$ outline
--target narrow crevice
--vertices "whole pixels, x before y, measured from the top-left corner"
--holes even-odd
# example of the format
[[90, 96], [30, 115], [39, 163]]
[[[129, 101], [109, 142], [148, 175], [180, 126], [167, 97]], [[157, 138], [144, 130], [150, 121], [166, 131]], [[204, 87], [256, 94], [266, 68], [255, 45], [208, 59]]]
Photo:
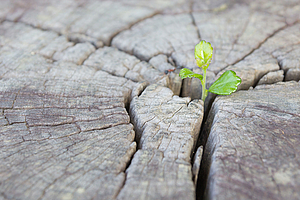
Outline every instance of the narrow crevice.
[[129, 160], [126, 164], [126, 166], [124, 170], [125, 171], [120, 172], [120, 173], [124, 172], [124, 180], [121, 187], [119, 189], [115, 196], [116, 199], [124, 187], [127, 179], [127, 172], [126, 172], [129, 167], [131, 164], [134, 156], [138, 150], [138, 144], [136, 140], [136, 139], [135, 137], [133, 142], [137, 143], [136, 144], [136, 148], [135, 151], [132, 155]]
[[[196, 198], [197, 200], [199, 199], [201, 200], [203, 195], [202, 194], [205, 189], [206, 185], [206, 182], [203, 182], [203, 174], [204, 176], [206, 172], [203, 172], [204, 165], [206, 165], [206, 163], [203, 163], [204, 156], [204, 152], [208, 136], [208, 131], [207, 133], [206, 129], [208, 122], [208, 115], [211, 109], [213, 102], [214, 102], [217, 95], [210, 93], [211, 95], [211, 97], [207, 99], [206, 99], [205, 103], [204, 112], [203, 118], [200, 130], [198, 139], [192, 156], [193, 159], [196, 155], [196, 152], [199, 147], [202, 146], [203, 146], [202, 158], [201, 157], [200, 168], [198, 173], [198, 177], [196, 185]], [[192, 161], [192, 166], [194, 165], [193, 161], [194, 159]]]
[[[168, 56], [167, 62], [173, 66], [173, 67], [178, 68], [178, 66], [176, 66], [175, 62], [172, 57], [173, 56]], [[163, 53], [163, 55], [164, 55], [164, 54]]]
[[284, 72], [283, 77], [283, 81], [281, 82], [287, 82], [286, 78], [287, 74], [287, 70], [283, 70], [283, 74]]
[[27, 127], [28, 125], [25, 121], [21, 122], [15, 122], [9, 123], [8, 119], [5, 117], [5, 119], [6, 119], [8, 123], [4, 125], [2, 125], [3, 127], [7, 126], [7, 127], [12, 125], [19, 124], [24, 124], [24, 122]]
[[121, 171], [120, 173], [124, 172], [122, 173], [124, 173], [125, 178], [124, 176], [124, 180], [121, 187], [120, 187], [115, 196], [115, 198], [117, 198], [124, 187], [126, 183], [127, 179], [127, 172], [126, 172], [127, 170], [130, 166], [134, 156], [137, 153], [138, 149], [138, 145], [136, 140], [136, 136], [134, 139], [134, 142], [136, 142], [136, 147], [135, 151], [132, 155], [129, 160], [126, 164], [126, 166], [124, 170], [125, 171]]
[[[206, 172], [203, 172], [204, 165], [206, 165], [203, 160], [204, 151], [209, 132], [206, 131], [209, 121], [209, 114], [212, 107], [213, 102], [214, 102], [217, 95], [213, 94], [214, 93], [209, 93], [209, 95], [206, 99], [204, 106], [203, 120], [202, 121], [198, 139], [194, 148], [192, 152], [191, 158], [191, 164], [193, 167], [194, 163], [194, 158], [196, 154], [197, 150], [200, 146], [203, 146], [203, 150], [202, 157], [199, 170], [197, 183], [196, 186], [196, 195], [195, 195], [197, 199], [202, 199], [202, 194], [205, 189], [206, 185], [203, 181]], [[182, 88], [181, 86], [181, 92], [182, 90], [183, 86]]]
[[7, 124], [1, 125], [0, 128], [1, 126], [5, 126], [9, 125], [9, 123], [8, 119], [5, 114], [4, 111], [4, 109], [2, 109], [1, 115], [4, 116], [5, 121], [6, 119]]
[[[285, 79], [287, 70], [284, 70], [282, 67], [280, 62], [279, 62], [277, 57], [276, 57], [271, 53], [270, 55], [276, 60], [278, 67], [279, 65], [279, 70], [283, 70], [284, 74], [284, 76], [282, 82], [285, 82]], [[273, 71], [269, 71], [265, 73], [258, 78], [252, 86], [249, 87], [255, 88], [257, 87], [260, 80], [266, 75], [270, 72], [274, 72]], [[276, 69], [275, 71], [277, 71]]]
[[[95, 39], [84, 34], [81, 36], [86, 37], [88, 38], [85, 39], [81, 38], [70, 35], [64, 35], [68, 40], [70, 42], [74, 43], [74, 47], [76, 44], [83, 43], [89, 43], [94, 46], [94, 47], [96, 50], [103, 47], [103, 42], [99, 40]], [[100, 45], [96, 43], [101, 43]]]
[[266, 75], [270, 72], [272, 71], [269, 71], [263, 74], [254, 82], [252, 86], [251, 86], [246, 90], [249, 90], [249, 88], [252, 88], [250, 87], [255, 88], [257, 86], [258, 86], [259, 81]]
[[[210, 166], [210, 149], [206, 147], [207, 142], [210, 132], [212, 124], [214, 117], [214, 113], [213, 115], [211, 108], [212, 108], [211, 106], [208, 112], [207, 111], [206, 117], [203, 122], [201, 128], [201, 137], [199, 141], [199, 145], [202, 145], [203, 147], [202, 159], [201, 160], [197, 183], [196, 186], [196, 199], [199, 200], [203, 200], [207, 185], [207, 179], [209, 174]], [[214, 102], [213, 100], [212, 103]]]
[[124, 171], [120, 172], [120, 173], [124, 172], [124, 176], [125, 176], [121, 186], [122, 187], [118, 188], [118, 190], [114, 196], [114, 200], [115, 198], [116, 200], [119, 195], [121, 191], [124, 187], [127, 179], [127, 175], [126, 171], [128, 167], [131, 163], [133, 157], [133, 155], [130, 159], [129, 163], [126, 167]]
[[90, 53], [87, 57], [82, 60], [81, 64], [73, 63], [79, 66], [85, 65], [84, 64], [84, 62], [89, 59], [89, 57], [95, 53], [95, 51], [94, 51]]
[[52, 32], [58, 34], [58, 36], [62, 36], [64, 34], [61, 34], [61, 33], [54, 30], [49, 29], [36, 26], [32, 25], [33, 24], [26, 23], [22, 21], [14, 21], [7, 19], [3, 20], [5, 21], [15, 23], [17, 23], [25, 25], [30, 27], [34, 29], [36, 29], [47, 32]]
[[210, 169], [211, 162], [209, 157], [206, 155], [210, 153], [206, 153], [207, 149], [206, 150], [206, 146], [207, 145], [203, 146], [203, 152], [199, 170], [197, 183], [196, 186], [196, 199], [199, 200], [203, 200], [205, 196], [205, 193], [207, 186], [208, 183], [207, 182]]
[[[139, 148], [139, 142], [137, 137], [137, 133], [136, 126], [133, 120], [133, 116], [130, 110], [130, 107], [132, 99], [131, 100], [125, 107], [128, 114], [130, 118], [130, 122], [133, 126], [134, 134], [135, 132], [134, 142], [136, 143], [136, 147], [135, 151], [132, 155], [128, 162], [127, 163], [125, 168], [123, 172], [124, 172], [125, 177], [121, 187], [119, 189], [115, 196], [115, 198], [117, 198], [124, 187], [126, 183], [127, 179], [127, 174], [126, 172], [127, 170], [130, 166], [134, 156], [137, 152]], [[143, 92], [147, 87], [148, 86], [144, 87], [143, 88], [138, 95], [138, 96], [143, 93]]]
[[129, 114], [130, 110], [130, 106], [131, 100], [128, 100], [125, 104], [124, 102], [124, 107], [126, 111], [129, 116], [131, 122], [131, 118]]
[[279, 67], [279, 70], [283, 70], [283, 78], [282, 82], [286, 82], [286, 76], [288, 69], [286, 70], [284, 70], [281, 63], [278, 59], [277, 57], [273, 56], [273, 54], [271, 54], [274, 59], [276, 59], [277, 63]]
[[[94, 47], [96, 50], [100, 48], [102, 48], [102, 45], [101, 47], [97, 46], [94, 42], [90, 42]], [[71, 41], [70, 38], [69, 41]]]
[[184, 78], [181, 82], [181, 86], [180, 90], [179, 97], [183, 97], [183, 91], [184, 89], [183, 88]]

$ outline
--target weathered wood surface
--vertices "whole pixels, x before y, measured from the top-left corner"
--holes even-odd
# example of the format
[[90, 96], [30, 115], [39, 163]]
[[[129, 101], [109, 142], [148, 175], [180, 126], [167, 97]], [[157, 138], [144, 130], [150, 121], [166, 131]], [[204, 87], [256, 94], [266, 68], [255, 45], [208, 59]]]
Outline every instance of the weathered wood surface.
[[7, 46], [12, 47], [18, 49], [23, 49], [29, 52], [34, 52], [40, 50], [44, 53], [47, 58], [52, 58], [53, 54], [57, 52], [60, 52], [75, 44], [68, 42], [66, 37], [62, 36], [61, 37], [56, 33], [52, 31], [43, 31], [41, 30], [22, 23], [17, 23], [5, 21], [6, 22], [1, 23], [0, 27], [1, 33], [1, 46]]
[[129, 167], [126, 171], [126, 182], [117, 199], [154, 199], [195, 199], [195, 188], [194, 184], [192, 180], [192, 175], [191, 166], [190, 162], [178, 159], [179, 160], [171, 160], [164, 157], [163, 152], [158, 150], [152, 149], [148, 149], [146, 150], [142, 149], [137, 151], [133, 158]]
[[[246, 89], [256, 86], [261, 78], [268, 73], [273, 71], [284, 70], [285, 74], [285, 80], [300, 80], [299, 73], [299, 41], [300, 37], [299, 32], [299, 23], [297, 23], [300, 19], [299, 13], [300, 11], [299, 2], [288, 2], [277, 1], [271, 6], [267, 1], [254, 1], [242, 3], [234, 3], [234, 1], [220, 1], [198, 2], [196, 1], [193, 7], [193, 16], [196, 24], [201, 34], [201, 38], [210, 42], [215, 49], [212, 62], [208, 70], [218, 73], [212, 82], [216, 79], [226, 70], [234, 70], [242, 79], [242, 83], [238, 89]], [[201, 89], [200, 84], [192, 84], [198, 80], [192, 80], [192, 82], [188, 81], [184, 84], [188, 85], [191, 84], [190, 88], [183, 87], [182, 94], [195, 98]], [[279, 73], [276, 77], [271, 77], [270, 73], [268, 80], [263, 80], [258, 84], [268, 84], [277, 82], [281, 80]]]
[[[124, 77], [136, 82], [140, 82], [145, 81], [149, 83], [157, 82], [165, 76], [163, 69], [157, 69], [146, 62], [142, 62], [134, 56], [125, 53], [111, 47], [98, 48], [97, 51], [94, 46], [90, 43], [85, 42], [76, 44], [68, 41], [67, 37], [58, 35], [57, 33], [50, 31], [44, 31], [30, 27], [21, 23], [4, 22], [0, 25], [2, 44], [4, 46], [11, 46], [18, 49], [25, 49], [33, 54], [37, 53], [55, 61], [61, 61], [72, 62], [78, 65], [82, 64], [93, 67], [97, 70], [105, 71], [113, 75]], [[174, 67], [166, 61], [165, 63], [160, 63], [165, 65], [167, 69], [174, 69]], [[180, 90], [177, 83], [177, 91]], [[175, 80], [174, 76], [171, 80]]]
[[258, 81], [266, 74], [271, 71], [283, 70], [286, 72], [290, 71], [291, 75], [288, 76], [288, 80], [299, 80], [300, 78], [297, 72], [300, 68], [299, 55], [300, 44], [299, 46], [300, 39], [300, 35], [299, 31], [300, 25], [299, 23], [294, 25], [290, 25], [284, 29], [277, 32], [274, 36], [270, 38], [251, 54], [244, 59], [233, 66], [229, 66], [226, 70], [234, 70], [240, 76], [243, 81], [239, 87], [239, 89], [247, 89], [251, 86], [255, 86]]
[[[125, 181], [125, 169], [136, 149], [135, 134], [133, 127], [129, 122], [130, 118], [125, 108], [133, 96], [139, 94], [140, 84], [121, 77], [116, 77], [91, 67], [75, 64], [73, 59], [82, 59], [81, 55], [86, 55], [91, 52], [78, 44], [76, 45], [70, 43], [52, 31], [43, 31], [17, 23], [3, 22], [0, 27], [1, 33], [0, 62], [0, 111], [0, 146], [1, 150], [0, 175], [1, 183], [0, 188], [1, 198], [10, 199], [113, 199], [117, 196]], [[62, 46], [77, 48], [72, 53], [71, 59], [59, 58], [57, 63], [46, 58], [60, 51]], [[16, 34], [14, 30], [21, 30], [24, 34]], [[57, 40], [63, 40], [60, 46]], [[88, 42], [80, 44], [88, 46]]]
[[203, 116], [203, 102], [199, 100], [190, 101], [190, 98], [182, 98], [173, 95], [171, 90], [158, 84], [154, 84], [147, 87], [143, 93], [138, 97], [134, 97], [131, 103], [130, 108], [132, 121], [135, 127], [136, 135], [140, 150], [136, 153], [130, 165], [126, 171], [126, 182], [118, 197], [120, 199], [195, 199], [195, 187], [193, 180], [191, 161], [191, 155], [198, 137]]
[[203, 102], [200, 100], [195, 100], [191, 101], [189, 97], [181, 98], [173, 94], [173, 93], [170, 89], [157, 84], [154, 84], [147, 87], [139, 97], [134, 97], [131, 103], [130, 108], [131, 120], [135, 127], [140, 149], [157, 149], [164, 152], [164, 158], [177, 159], [181, 159], [189, 161], [194, 146], [197, 140], [203, 116]]
[[[244, 80], [239, 89], [247, 89], [252, 86], [255, 86], [264, 75], [271, 71], [284, 70], [287, 75], [287, 80], [300, 80], [298, 69], [297, 48], [291, 52], [291, 46], [298, 45], [299, 35], [297, 30], [290, 31], [287, 29], [300, 19], [299, 13], [300, 9], [298, 5], [291, 2], [286, 2], [276, 1], [274, 7], [263, 1], [253, 1], [246, 3], [235, 3], [232, 1], [212, 1], [211, 4], [195, 2], [193, 6], [193, 12], [190, 14], [177, 14], [175, 18], [174, 13], [163, 15], [159, 15], [143, 21], [135, 25], [129, 30], [124, 31], [113, 39], [112, 44], [122, 50], [134, 54], [143, 60], [147, 60], [159, 54], [166, 54], [174, 60], [177, 66], [182, 66], [190, 68], [196, 68], [193, 55], [193, 49], [190, 44], [196, 44], [199, 39], [198, 32], [200, 32], [201, 38], [211, 42], [215, 50], [212, 63], [208, 70], [217, 73], [223, 69], [231, 69], [238, 71], [238, 75]], [[261, 52], [251, 54], [268, 40], [274, 41], [276, 53], [268, 50], [266, 54]], [[192, 96], [197, 96], [192, 93], [199, 94], [200, 87], [198, 86], [188, 91], [183, 90], [183, 94], [188, 94]], [[297, 32], [294, 37], [289, 37], [293, 32]], [[253, 63], [249, 63], [249, 59], [253, 59]], [[283, 28], [284, 34], [279, 33]], [[189, 29], [188, 36], [185, 29]], [[276, 47], [276, 41], [280, 41]], [[290, 52], [286, 56], [284, 52]], [[286, 46], [279, 46], [284, 43]], [[183, 12], [187, 12], [183, 7]], [[178, 30], [177, 26], [182, 26]], [[270, 81], [277, 82], [278, 80]], [[194, 27], [195, 22], [196, 30]]]
[[180, 96], [181, 92], [182, 80], [179, 76], [180, 69], [176, 69], [174, 65], [176, 65], [175, 64], [171, 57], [168, 58], [167, 56], [163, 54], [159, 54], [159, 55], [153, 57], [149, 60], [149, 64], [150, 64], [156, 69], [160, 72], [162, 72], [166, 75], [168, 75], [169, 81], [168, 87], [173, 91], [174, 95]]
[[169, 15], [157, 15], [151, 18], [144, 20], [127, 30], [122, 32], [112, 40], [112, 45], [128, 53], [132, 53], [142, 60], [150, 60], [151, 58], [160, 54], [164, 54], [172, 58], [175, 62], [177, 66], [186, 66], [190, 68], [194, 67], [194, 57], [193, 53], [194, 45], [200, 40], [197, 29], [193, 24], [193, 19], [190, 14]]
[[[253, 52], [235, 64], [227, 67], [215, 76], [208, 77], [208, 79], [211, 83], [208, 82], [207, 87], [222, 74], [226, 70], [234, 70], [240, 78], [241, 76], [242, 82], [238, 89], [248, 89], [257, 85], [264, 84], [270, 84], [282, 81], [284, 80], [289, 81], [293, 80], [298, 81], [300, 80], [300, 76], [299, 51], [300, 47], [299, 43], [300, 39], [299, 29], [300, 25], [297, 24], [293, 25], [287, 25], [287, 27], [275, 33], [274, 36], [270, 37]], [[202, 90], [198, 80], [194, 78], [191, 80], [184, 80], [183, 88], [182, 92], [183, 96], [190, 96], [194, 98], [200, 98], [199, 92]], [[286, 73], [284, 77], [282, 72]], [[212, 62], [212, 68], [214, 65]], [[219, 49], [218, 46], [215, 48]]]
[[127, 78], [137, 82], [148, 81], [146, 82], [152, 83], [156, 82], [162, 78], [164, 74], [153, 67], [149, 63], [141, 61], [134, 56], [128, 54], [118, 50], [118, 49], [111, 47], [105, 47], [99, 49], [88, 58], [84, 63], [85, 65], [95, 67], [96, 69], [106, 71], [111, 74]]
[[284, 79], [284, 72], [283, 70], [279, 70], [277, 71], [273, 71], [269, 72], [260, 79], [257, 85], [269, 84], [273, 84], [278, 82], [282, 82]]
[[32, 0], [27, 2], [19, 1], [1, 0], [5, 6], [6, 9], [0, 10], [0, 20], [8, 19], [9, 20], [18, 20], [36, 27], [49, 30], [53, 30], [60, 33], [70, 35], [75, 39], [86, 41], [91, 40], [91, 38], [98, 39], [93, 41], [93, 42], [97, 43], [100, 39], [105, 45], [109, 45], [112, 38], [113, 37], [120, 32], [128, 28], [135, 23], [148, 17], [150, 17], [167, 7], [171, 7], [182, 3], [182, 1], [173, 1], [169, 0], [163, 1], [156, 0], [149, 3], [137, 0], [129, 1], [74, 1], [70, 0], [52, 1], [46, 1]]
[[[197, 27], [201, 32], [201, 37], [211, 42], [212, 46], [216, 49], [212, 63], [210, 66], [210, 70], [216, 73], [222, 69], [237, 62], [259, 46], [263, 41], [279, 29], [285, 26], [284, 17], [275, 14], [271, 14], [259, 9], [252, 9], [251, 5], [239, 4], [230, 5], [225, 4], [224, 10], [213, 12], [203, 12], [193, 13]], [[252, 34], [258, 32], [260, 34]], [[255, 4], [255, 2], [251, 4]]]
[[[201, 101], [195, 99], [200, 98], [201, 86], [196, 79], [181, 80], [178, 76], [179, 68], [186, 67], [199, 72], [194, 59], [194, 46], [201, 39], [211, 42], [214, 48], [213, 60], [208, 73], [207, 87], [226, 69], [234, 69], [243, 81], [239, 89], [247, 89], [262, 84], [272, 84], [279, 81], [300, 80], [299, 56], [300, 42], [299, 38], [300, 4], [299, 0], [275, 1], [256, 0], [252, 1], [218, 0], [202, 1], [182, 0], [126, 1], [60, 0], [50, 1], [28, 0], [0, 0], [0, 151], [0, 198], [9, 199], [194, 199], [197, 173], [200, 169], [199, 187], [205, 187], [201, 174], [207, 166], [200, 166], [201, 146], [197, 151], [192, 162], [192, 153], [195, 149], [204, 109]], [[265, 197], [284, 197], [289, 192], [296, 195], [297, 182], [293, 185], [288, 182], [296, 176], [298, 160], [290, 161], [295, 164], [288, 167], [283, 163], [284, 171], [273, 162], [277, 155], [281, 159], [279, 152], [293, 152], [298, 158], [297, 141], [289, 135], [282, 140], [268, 140], [266, 144], [273, 148], [277, 144], [284, 145], [282, 150], [276, 150], [262, 162], [282, 171], [261, 173], [266, 168], [256, 167], [256, 159], [251, 160], [253, 177], [261, 178], [258, 186], [272, 184], [264, 190]], [[282, 95], [283, 101], [288, 108], [299, 105], [292, 95], [294, 85], [279, 86], [288, 93]], [[264, 91], [258, 100], [263, 102], [275, 99], [267, 91], [278, 92], [271, 86], [264, 89], [260, 86], [249, 93]], [[255, 121], [258, 128], [263, 135], [272, 132], [274, 123]], [[258, 107], [254, 116], [262, 114], [276, 120], [277, 110]], [[236, 182], [225, 188], [227, 193], [244, 192], [241, 182]], [[252, 184], [245, 171], [234, 172], [234, 177], [247, 177], [242, 180], [245, 186]], [[296, 133], [298, 121], [292, 119], [290, 128], [283, 127], [287, 132]], [[215, 95], [209, 95], [204, 108], [208, 111], [208, 103], [214, 100]], [[220, 190], [216, 187], [207, 193], [215, 195]], [[241, 163], [248, 163], [247, 157], [239, 157]], [[236, 96], [226, 98], [228, 102], [235, 102]], [[230, 112], [220, 120], [230, 119]], [[273, 179], [261, 179], [271, 174]], [[139, 96], [146, 86], [153, 83], [143, 93]], [[221, 162], [218, 157], [214, 157], [217, 164]], [[289, 141], [293, 145], [287, 146], [284, 142]], [[252, 141], [263, 142], [255, 137]], [[128, 107], [131, 111], [130, 117], [127, 112]], [[229, 198], [240, 199], [238, 195]], [[192, 98], [177, 97], [173, 94]], [[285, 113], [282, 117], [291, 118]], [[288, 175], [287, 170], [294, 170]]]
[[286, 81], [293, 81], [291, 80], [299, 81], [300, 79], [300, 68], [295, 68], [297, 69], [288, 69], [286, 73], [285, 80]]
[[[77, 43], [70, 42], [64, 37], [50, 31], [43, 31], [20, 23], [4, 22], [0, 25], [2, 44], [0, 51], [1, 65], [1, 139], [3, 143], [2, 150], [1, 193], [3, 198], [56, 199], [112, 199], [116, 198], [124, 184], [125, 178], [125, 168], [136, 150], [135, 135], [125, 108], [134, 96], [138, 95], [144, 84], [136, 83], [121, 77], [111, 76], [102, 69], [114, 75], [114, 66], [127, 67], [128, 71], [133, 70], [139, 66], [140, 72], [150, 81], [158, 80], [161, 76], [163, 70], [154, 62], [156, 69], [134, 57], [110, 47], [100, 48], [95, 51], [94, 47], [88, 43]], [[161, 102], [165, 108], [160, 112], [153, 113], [167, 122], [162, 128], [170, 136], [160, 134], [165, 144], [152, 148], [157, 155], [170, 158], [161, 159], [159, 166], [166, 171], [162, 181], [160, 176], [156, 176], [161, 183], [161, 194], [151, 190], [139, 190], [155, 198], [159, 197], [172, 199], [184, 197], [195, 198], [195, 189], [193, 181], [190, 158], [198, 136], [202, 120], [203, 112], [201, 101], [191, 102], [188, 107], [189, 98], [181, 98], [174, 96], [170, 89], [156, 85], [167, 93], [162, 93]], [[136, 178], [128, 180], [118, 198], [129, 198], [131, 194], [132, 184], [139, 184], [140, 176]], [[147, 95], [159, 97], [160, 90], [151, 91], [151, 86], [138, 98], [146, 100], [150, 106], [152, 100]], [[166, 59], [163, 65], [175, 69]], [[155, 145], [155, 141], [148, 140], [145, 144]], [[136, 157], [143, 162], [148, 158], [139, 157], [137, 153]], [[159, 187], [155, 182], [149, 181], [155, 188]], [[16, 30], [20, 30], [22, 34], [13, 34]], [[136, 121], [140, 120], [140, 115], [136, 114]], [[148, 149], [145, 153], [151, 153], [152, 149]], [[126, 77], [125, 73], [117, 75]], [[165, 188], [169, 188], [169, 192], [165, 192]], [[151, 178], [147, 174], [145, 179]], [[139, 199], [138, 191], [135, 195]], [[140, 80], [135, 81], [144, 81], [145, 77]]]
[[293, 82], [270, 85], [260, 86], [253, 90], [245, 91], [240, 91], [228, 97], [218, 97], [214, 103], [209, 118], [211, 125], [205, 128], [210, 132], [204, 153], [205, 165], [209, 167], [206, 194], [206, 199], [299, 199], [300, 177], [300, 161], [299, 157], [300, 151], [300, 83]]
[[[54, 65], [44, 77], [23, 76], [29, 71], [22, 71], [17, 75], [16, 69], [12, 74], [7, 73], [0, 81], [1, 111], [1, 194], [3, 198], [13, 199], [86, 199], [97, 198], [112, 199], [116, 197], [125, 179], [124, 171], [127, 164], [136, 150], [135, 135], [127, 113], [124, 106], [129, 100], [131, 90], [123, 85], [128, 81], [113, 77], [103, 72], [97, 73], [89, 68], [72, 66], [66, 70], [67, 64], [62, 64], [56, 68]], [[26, 65], [22, 67], [36, 64], [31, 62]], [[40, 68], [44, 63], [38, 63]], [[85, 78], [80, 78], [83, 73]], [[9, 78], [14, 76], [18, 78]]]
[[72, 62], [76, 64], [81, 65], [95, 50], [94, 46], [92, 44], [88, 43], [79, 43], [75, 45], [71, 47], [70, 47], [62, 52], [57, 52], [53, 55], [53, 59], [56, 60], [60, 60], [65, 61]]
[[174, 66], [169, 63], [168, 58], [167, 56], [163, 54], [159, 54], [159, 55], [152, 57], [149, 61], [150, 64], [157, 69], [162, 72], [165, 72], [167, 70], [174, 70], [175, 68]]

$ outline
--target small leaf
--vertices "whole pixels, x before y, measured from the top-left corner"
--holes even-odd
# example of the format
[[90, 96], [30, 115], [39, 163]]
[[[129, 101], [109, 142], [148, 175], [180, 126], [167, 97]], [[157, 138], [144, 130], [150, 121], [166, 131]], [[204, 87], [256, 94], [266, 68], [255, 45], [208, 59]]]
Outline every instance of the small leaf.
[[224, 72], [211, 86], [208, 91], [216, 94], [223, 95], [228, 95], [236, 91], [238, 86], [241, 82], [241, 78], [237, 76], [235, 72], [231, 70], [227, 70], [229, 71]]
[[182, 79], [186, 78], [190, 78], [194, 77], [200, 79], [202, 82], [203, 77], [202, 75], [195, 73], [192, 71], [186, 68], [182, 68], [184, 69], [181, 69], [179, 75]]
[[202, 39], [195, 47], [195, 58], [198, 66], [207, 69], [211, 61], [213, 52], [213, 49], [210, 43], [203, 40]]

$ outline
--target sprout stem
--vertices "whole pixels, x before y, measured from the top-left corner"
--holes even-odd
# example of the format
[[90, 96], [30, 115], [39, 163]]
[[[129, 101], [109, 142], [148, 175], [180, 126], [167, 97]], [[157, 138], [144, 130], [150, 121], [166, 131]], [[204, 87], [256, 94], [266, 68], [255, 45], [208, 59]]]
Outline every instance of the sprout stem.
[[206, 84], [206, 69], [205, 68], [201, 68], [203, 69], [203, 80], [201, 81], [202, 85], [202, 99], [204, 103], [205, 101], [205, 99], [207, 95]]

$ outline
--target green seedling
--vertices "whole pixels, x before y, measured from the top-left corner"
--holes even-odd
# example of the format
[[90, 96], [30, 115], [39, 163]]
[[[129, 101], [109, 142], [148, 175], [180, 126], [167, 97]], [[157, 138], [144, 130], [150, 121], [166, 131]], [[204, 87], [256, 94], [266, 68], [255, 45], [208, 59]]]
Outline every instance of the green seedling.
[[195, 46], [195, 57], [197, 65], [203, 70], [203, 75], [195, 73], [192, 71], [186, 68], [181, 69], [179, 75], [182, 79], [187, 78], [193, 78], [193, 77], [197, 78], [201, 81], [202, 87], [202, 100], [204, 101], [207, 96], [208, 92], [214, 93], [220, 95], [229, 95], [237, 90], [238, 85], [241, 83], [241, 78], [237, 76], [235, 72], [231, 70], [229, 70], [225, 72], [212, 84], [208, 90], [206, 88], [206, 71], [210, 64], [212, 59], [213, 49], [210, 43], [203, 40]]

